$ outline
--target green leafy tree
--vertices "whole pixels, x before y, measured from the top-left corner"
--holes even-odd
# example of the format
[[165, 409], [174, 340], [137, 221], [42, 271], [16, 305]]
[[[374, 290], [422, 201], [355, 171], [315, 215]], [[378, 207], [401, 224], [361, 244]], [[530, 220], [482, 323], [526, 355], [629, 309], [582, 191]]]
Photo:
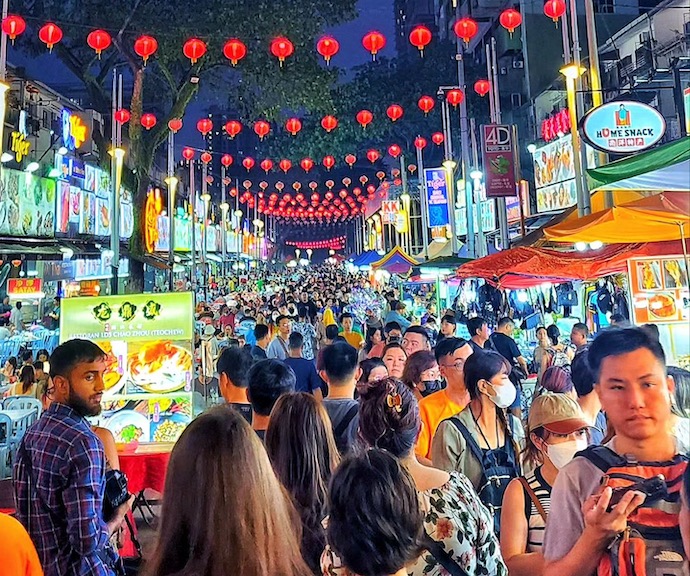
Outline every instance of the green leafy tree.
[[[62, 27], [65, 37], [55, 48], [56, 55], [83, 84], [94, 108], [109, 118], [111, 80], [113, 67], [124, 68], [132, 82], [132, 95], [125, 95], [132, 115], [128, 128], [129, 146], [127, 163], [133, 171], [128, 175], [135, 189], [135, 231], [131, 246], [132, 253], [142, 253], [141, 213], [156, 152], [167, 139], [169, 119], [182, 117], [187, 106], [198, 92], [200, 82], [222, 82], [225, 87], [239, 86], [244, 99], [234, 102], [246, 116], [261, 114], [274, 119], [283, 108], [301, 109], [326, 108], [331, 102], [330, 87], [338, 77], [336, 71], [322, 67], [313, 48], [315, 39], [325, 27], [354, 17], [355, 0], [237, 0], [165, 0], [37, 0], [22, 14], [37, 22], [54, 21]], [[295, 45], [295, 53], [281, 68], [269, 50], [270, 39], [281, 34], [288, 36]], [[231, 37], [238, 37], [247, 45], [248, 55], [234, 70], [222, 54], [222, 45]], [[108, 30], [113, 38], [113, 45], [99, 59], [85, 41], [88, 32], [97, 28]], [[133, 49], [134, 40], [143, 33], [156, 37], [159, 49], [146, 66]], [[192, 37], [202, 38], [208, 45], [208, 53], [194, 65], [182, 55], [183, 42]], [[30, 53], [43, 53], [46, 47], [32, 34], [26, 34], [18, 45]], [[144, 130], [139, 122], [143, 112], [157, 111], [158, 123], [152, 130]], [[107, 162], [108, 136], [96, 133], [103, 164]], [[136, 285], [143, 271], [134, 268], [133, 274]]]

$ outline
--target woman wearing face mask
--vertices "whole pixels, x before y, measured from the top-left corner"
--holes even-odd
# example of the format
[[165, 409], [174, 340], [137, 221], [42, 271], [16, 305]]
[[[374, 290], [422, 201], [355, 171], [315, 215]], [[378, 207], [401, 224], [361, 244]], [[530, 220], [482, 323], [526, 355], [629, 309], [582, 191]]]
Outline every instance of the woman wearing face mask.
[[432, 393], [442, 389], [444, 385], [441, 379], [439, 367], [433, 352], [424, 350], [420, 350], [412, 354], [407, 360], [401, 379], [404, 383], [412, 389], [417, 399], [420, 400]]
[[588, 424], [584, 414], [578, 404], [566, 395], [546, 392], [534, 400], [531, 406], [528, 421], [526, 447], [523, 455], [525, 466], [530, 467], [536, 466], [534, 471], [511, 481], [504, 495], [501, 522], [502, 529], [500, 541], [502, 554], [512, 576], [540, 576], [543, 572], [544, 559], [541, 552], [546, 520], [549, 513], [551, 490], [560, 469], [570, 461], [576, 453], [586, 448], [588, 444], [587, 435]]
[[404, 349], [400, 343], [395, 342], [387, 344], [383, 351], [382, 359], [388, 370], [389, 376], [400, 379], [402, 377], [406, 361], [407, 361], [407, 355]]
[[520, 451], [519, 444], [522, 440], [523, 431], [519, 421], [515, 416], [507, 415], [505, 411], [515, 400], [517, 392], [509, 377], [511, 366], [502, 355], [495, 351], [473, 353], [464, 364], [464, 380], [471, 399], [467, 407], [454, 417], [441, 422], [433, 439], [431, 453], [433, 466], [449, 471], [458, 471], [467, 476], [484, 504], [493, 514], [495, 532], [500, 534], [500, 512], [504, 493], [510, 480], [520, 475]]

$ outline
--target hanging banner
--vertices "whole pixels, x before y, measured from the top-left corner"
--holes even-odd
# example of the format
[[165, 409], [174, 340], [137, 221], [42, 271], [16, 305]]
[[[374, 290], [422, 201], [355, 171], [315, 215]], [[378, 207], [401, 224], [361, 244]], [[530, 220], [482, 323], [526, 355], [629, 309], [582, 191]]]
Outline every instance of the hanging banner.
[[483, 164], [486, 175], [486, 197], [511, 197], [516, 195], [515, 160], [515, 152], [512, 127], [508, 125], [500, 125], [493, 124], [482, 126], [482, 150]]
[[397, 214], [399, 210], [399, 205], [397, 201], [393, 200], [383, 200], [381, 207], [382, 218], [384, 224], [395, 224], [397, 220]]
[[593, 109], [584, 116], [582, 123], [583, 138], [590, 144], [599, 150], [609, 153], [622, 154], [634, 153], [650, 148], [662, 138], [666, 129], [666, 122], [664, 118], [656, 109], [643, 103], [632, 101], [618, 101], [608, 103]]
[[449, 189], [447, 175], [447, 171], [442, 168], [424, 169], [424, 177], [427, 200], [429, 227], [433, 228], [446, 226], [450, 223], [448, 211], [448, 196]]
[[631, 295], [633, 304], [632, 317], [635, 324], [639, 325], [647, 323], [664, 324], [687, 324], [690, 319], [690, 293], [687, 273], [689, 262], [684, 262], [683, 255], [675, 255], [652, 258], [632, 258], [628, 260]]

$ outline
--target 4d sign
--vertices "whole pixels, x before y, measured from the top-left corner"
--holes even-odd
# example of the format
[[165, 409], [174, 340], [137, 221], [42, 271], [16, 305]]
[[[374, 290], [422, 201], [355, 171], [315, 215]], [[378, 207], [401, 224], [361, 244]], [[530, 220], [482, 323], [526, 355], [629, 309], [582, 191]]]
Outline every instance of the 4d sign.
[[64, 146], [71, 151], [77, 150], [86, 141], [87, 137], [88, 128], [81, 117], [70, 112], [69, 110], [63, 109], [61, 116], [62, 138]]
[[625, 154], [637, 152], [650, 148], [662, 138], [665, 132], [666, 124], [664, 117], [652, 107], [642, 103], [631, 101], [616, 101], [601, 106], [590, 111], [584, 118], [582, 122], [583, 138], [594, 147], [605, 152], [617, 154]]

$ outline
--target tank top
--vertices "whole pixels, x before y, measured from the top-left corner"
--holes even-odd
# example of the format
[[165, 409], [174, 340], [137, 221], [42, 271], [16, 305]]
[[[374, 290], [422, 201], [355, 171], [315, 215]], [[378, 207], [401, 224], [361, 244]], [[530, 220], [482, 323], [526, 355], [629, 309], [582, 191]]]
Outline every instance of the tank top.
[[[528, 521], [528, 533], [527, 552], [529, 553], [542, 551], [545, 527], [545, 522], [527, 492], [523, 489], [525, 500], [525, 514]], [[538, 467], [532, 472], [526, 475], [525, 478], [537, 497], [548, 517], [550, 507], [551, 487], [544, 479], [541, 473], [541, 467]]]

